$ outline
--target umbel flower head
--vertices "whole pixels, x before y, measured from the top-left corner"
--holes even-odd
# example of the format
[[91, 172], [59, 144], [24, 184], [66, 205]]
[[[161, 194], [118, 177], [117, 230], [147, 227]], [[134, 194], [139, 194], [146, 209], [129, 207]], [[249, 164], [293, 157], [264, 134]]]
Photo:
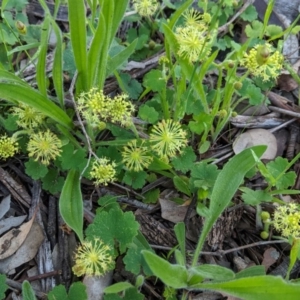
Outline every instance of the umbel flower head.
[[149, 17], [153, 15], [156, 11], [159, 5], [157, 0], [133, 0], [133, 6], [134, 8], [140, 16], [147, 17]]
[[257, 45], [248, 52], [250, 53], [245, 53], [243, 58], [241, 61], [241, 65], [247, 68], [252, 75], [259, 77], [261, 77], [263, 81], [267, 81], [270, 79], [276, 79], [280, 72], [283, 66], [284, 56], [278, 51], [273, 49], [270, 44], [267, 43], [263, 45]]
[[87, 275], [94, 276], [98, 276], [103, 275], [110, 270], [114, 269], [115, 263], [112, 254], [112, 249], [106, 244], [97, 238], [92, 241], [84, 241], [77, 249], [75, 256], [75, 264], [72, 269], [75, 275], [80, 276]]
[[90, 171], [90, 175], [94, 180], [96, 185], [102, 184], [106, 185], [110, 182], [113, 182], [115, 179], [116, 172], [115, 168], [116, 166], [115, 162], [110, 162], [109, 159], [105, 158], [101, 158], [93, 162], [91, 173]]
[[109, 118], [112, 123], [119, 123], [123, 126], [128, 126], [133, 123], [132, 122], [132, 113], [134, 112], [134, 108], [133, 104], [129, 101], [127, 99], [127, 95], [123, 94], [116, 96], [113, 100], [107, 101], [108, 118]]
[[32, 107], [28, 105], [21, 103], [19, 103], [19, 105], [15, 107], [12, 108], [12, 113], [13, 115], [18, 117], [17, 124], [22, 128], [31, 130], [38, 127], [40, 125], [44, 122], [45, 116], [41, 113]]
[[167, 120], [163, 120], [154, 126], [150, 134], [149, 140], [150, 140], [152, 150], [158, 154], [161, 158], [173, 157], [177, 152], [181, 152], [182, 148], [186, 146], [187, 142], [186, 136], [186, 132], [182, 129], [180, 123], [169, 119]]
[[103, 91], [93, 88], [88, 92], [81, 93], [78, 99], [78, 110], [87, 122], [94, 127], [99, 127], [101, 122], [105, 121], [109, 121], [113, 123], [118, 123], [124, 126], [128, 126], [132, 123], [131, 118], [134, 111], [134, 107], [132, 103], [127, 99], [127, 95], [123, 94], [117, 96], [111, 99], [109, 96], [104, 95]]
[[60, 155], [61, 151], [62, 144], [58, 137], [54, 134], [48, 130], [44, 132], [40, 132], [31, 134], [30, 139], [27, 146], [28, 154], [29, 157], [33, 157], [35, 161], [39, 161], [43, 164], [45, 165], [49, 165], [50, 161], [55, 159]]
[[2, 159], [6, 159], [15, 155], [15, 154], [18, 150], [18, 144], [15, 140], [15, 139], [6, 135], [4, 135], [0, 137], [0, 158]]
[[142, 145], [138, 146], [137, 145], [137, 140], [134, 140], [130, 142], [124, 147], [122, 152], [123, 162], [129, 170], [139, 172], [137, 171], [141, 171], [149, 166], [153, 159], [153, 157], [149, 155], [148, 148]]
[[177, 54], [182, 57], [187, 59], [191, 63], [201, 60], [209, 55], [211, 51], [211, 45], [213, 37], [208, 31], [208, 25], [211, 19], [210, 15], [206, 13], [202, 14], [194, 9], [189, 9], [183, 16], [185, 20], [184, 25], [177, 28], [175, 34], [179, 47]]
[[283, 237], [287, 237], [300, 238], [300, 211], [298, 206], [294, 203], [288, 203], [290, 204], [280, 206], [275, 209], [273, 220], [273, 224], [276, 230], [280, 232]]

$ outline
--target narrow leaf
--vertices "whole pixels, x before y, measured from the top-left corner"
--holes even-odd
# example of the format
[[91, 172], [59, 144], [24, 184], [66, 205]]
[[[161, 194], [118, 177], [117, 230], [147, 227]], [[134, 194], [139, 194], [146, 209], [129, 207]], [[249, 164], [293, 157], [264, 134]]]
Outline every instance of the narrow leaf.
[[69, 172], [64, 185], [62, 191], [59, 201], [59, 207], [60, 213], [62, 217], [68, 226], [75, 231], [81, 242], [83, 241], [83, 204], [81, 191], [80, 186], [80, 175], [78, 171], [73, 169], [69, 171]]
[[84, 0], [68, 0], [68, 11], [70, 31], [71, 40], [74, 56], [76, 67], [78, 72], [77, 85], [77, 93], [83, 91], [87, 91], [88, 87], [89, 87], [88, 80], [87, 52], [86, 24], [86, 12]]
[[281, 277], [269, 276], [258, 276], [254, 277], [250, 277], [238, 279], [226, 282], [216, 283], [204, 283], [198, 284], [193, 286], [193, 288], [202, 289], [208, 289], [210, 290], [224, 292], [244, 300], [280, 300], [284, 299], [293, 300], [298, 300], [299, 298], [300, 285], [291, 283], [284, 281]]
[[142, 254], [152, 272], [153, 272], [155, 276], [159, 277], [165, 284], [169, 286], [177, 289], [181, 288], [185, 288], [187, 285], [187, 277], [188, 279], [187, 271], [185, 267], [180, 265], [173, 265], [168, 262], [157, 255], [147, 250], [142, 250]]
[[13, 103], [20, 102], [31, 106], [45, 115], [51, 118], [55, 121], [67, 128], [70, 129], [73, 127], [72, 121], [66, 113], [56, 105], [52, 102], [47, 99], [47, 98], [37, 91], [33, 89], [26, 83], [20, 80], [15, 76], [4, 70], [0, 70], [0, 98], [13, 102]]
[[218, 218], [228, 205], [242, 182], [246, 173], [255, 165], [256, 161], [252, 154], [252, 150], [259, 158], [263, 154], [266, 149], [266, 146], [258, 146], [246, 149], [228, 161], [225, 166], [219, 174], [215, 183], [210, 200], [209, 212], [210, 212], [209, 216], [206, 218], [193, 260], [192, 266], [196, 266], [198, 259], [198, 255], [202, 248], [207, 235]]
[[46, 64], [46, 59], [48, 47], [48, 42], [50, 30], [50, 23], [49, 16], [47, 16], [44, 20], [43, 24], [42, 25], [41, 36], [41, 40], [39, 49], [39, 53], [36, 72], [36, 78], [38, 87], [40, 92], [45, 96], [47, 95], [47, 85]]
[[51, 21], [52, 27], [56, 36], [56, 46], [54, 54], [53, 68], [52, 72], [53, 82], [56, 93], [56, 95], [59, 100], [60, 106], [64, 108], [64, 101], [63, 80], [63, 47], [61, 30], [54, 20], [52, 19]]

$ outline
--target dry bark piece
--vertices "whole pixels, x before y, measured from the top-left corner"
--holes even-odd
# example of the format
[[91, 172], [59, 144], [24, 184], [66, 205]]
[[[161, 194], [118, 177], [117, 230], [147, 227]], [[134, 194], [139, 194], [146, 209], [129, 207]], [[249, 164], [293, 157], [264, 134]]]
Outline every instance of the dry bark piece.
[[9, 210], [10, 209], [11, 197], [10, 195], [9, 195], [2, 199], [2, 200], [0, 204], [0, 218], [1, 220], [4, 216]]
[[262, 155], [261, 159], [266, 159], [271, 160], [275, 158], [276, 157], [277, 149], [277, 141], [275, 137], [272, 133], [267, 130], [263, 129], [251, 129], [244, 133], [243, 133], [234, 141], [233, 146], [233, 151], [237, 154], [243, 151], [244, 149], [249, 148], [253, 146], [260, 145], [266, 145], [267, 147], [266, 152]]

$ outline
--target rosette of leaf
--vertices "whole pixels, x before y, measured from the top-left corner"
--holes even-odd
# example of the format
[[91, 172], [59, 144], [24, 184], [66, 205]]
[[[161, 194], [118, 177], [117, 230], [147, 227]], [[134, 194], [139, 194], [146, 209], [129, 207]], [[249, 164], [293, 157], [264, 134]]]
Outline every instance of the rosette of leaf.
[[245, 53], [243, 58], [241, 61], [241, 65], [247, 68], [252, 75], [257, 77], [261, 77], [263, 81], [267, 81], [271, 79], [276, 79], [280, 73], [283, 67], [284, 58], [283, 55], [273, 48], [270, 44], [267, 43], [263, 45], [257, 45], [248, 52], [250, 53]]

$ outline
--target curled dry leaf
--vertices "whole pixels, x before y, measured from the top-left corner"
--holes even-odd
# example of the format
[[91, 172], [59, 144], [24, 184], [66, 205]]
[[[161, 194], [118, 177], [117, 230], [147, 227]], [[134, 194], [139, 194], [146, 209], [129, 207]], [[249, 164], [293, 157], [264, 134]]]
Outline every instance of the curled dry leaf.
[[0, 273], [7, 274], [11, 273], [14, 269], [22, 265], [36, 257], [38, 251], [44, 239], [44, 235], [43, 231], [41, 227], [38, 223], [34, 222], [33, 223], [30, 230], [25, 240], [16, 253], [7, 258], [0, 261]]
[[13, 217], [6, 218], [0, 221], [0, 235], [9, 230], [13, 227], [16, 227], [21, 225], [26, 218], [28, 216], [24, 215], [23, 216]]
[[278, 259], [280, 255], [280, 254], [274, 247], [270, 247], [264, 252], [263, 256], [263, 260], [261, 264], [264, 266], [265, 266], [266, 271], [268, 270], [270, 266], [274, 264]]
[[22, 244], [26, 238], [31, 228], [34, 218], [33, 216], [33, 218], [18, 228], [14, 228], [5, 234], [0, 238], [0, 260], [4, 259], [10, 256], [16, 252]]
[[233, 150], [235, 154], [237, 154], [243, 151], [244, 149], [249, 148], [253, 146], [260, 145], [266, 145], [267, 147], [266, 152], [262, 155], [261, 159], [266, 159], [271, 160], [275, 158], [276, 157], [277, 149], [277, 142], [276, 138], [272, 133], [267, 130], [263, 129], [251, 129], [237, 137], [233, 144]]

